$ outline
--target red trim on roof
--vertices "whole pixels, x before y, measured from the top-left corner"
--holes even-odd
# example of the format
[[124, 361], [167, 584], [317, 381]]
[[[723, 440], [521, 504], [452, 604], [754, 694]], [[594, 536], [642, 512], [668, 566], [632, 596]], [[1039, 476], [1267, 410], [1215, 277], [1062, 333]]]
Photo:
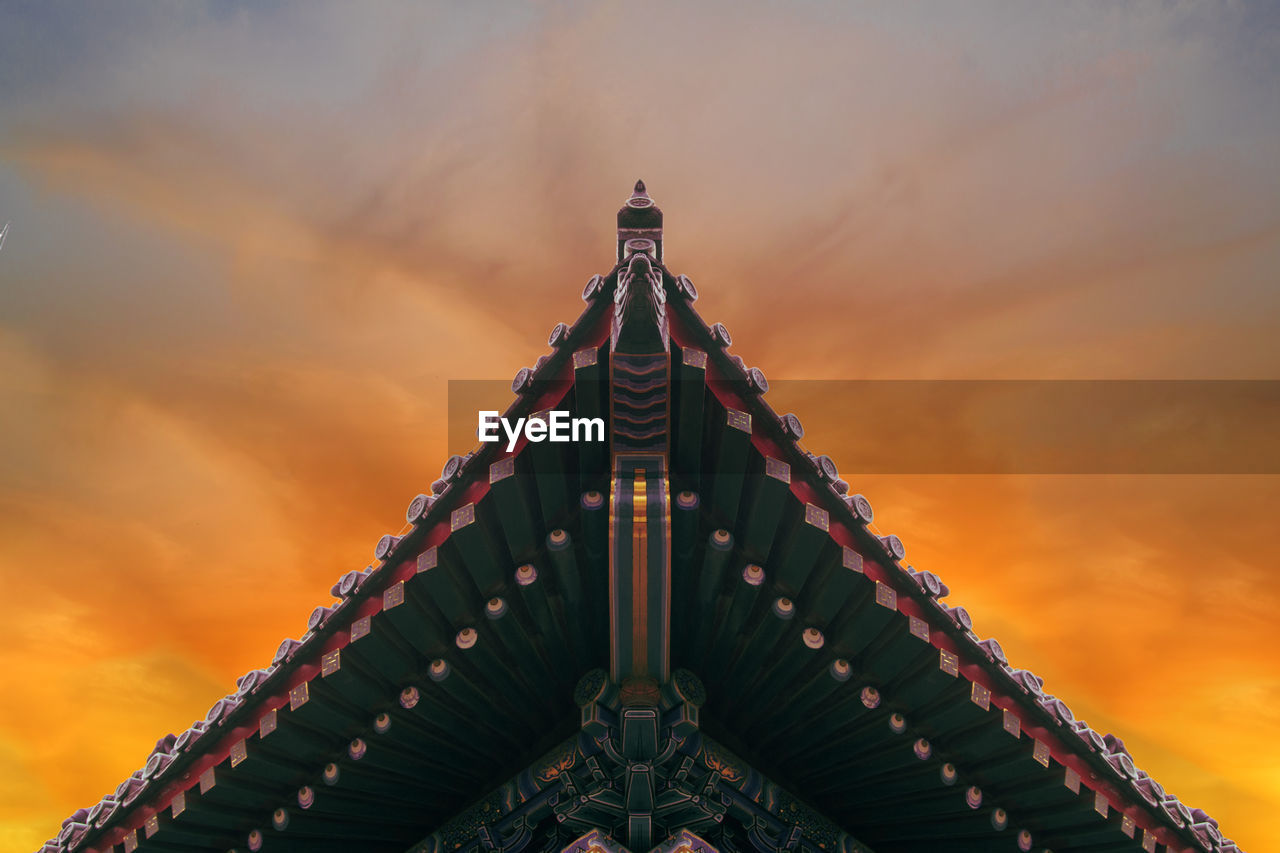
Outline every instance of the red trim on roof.
[[[1029, 697], [997, 686], [998, 677], [988, 668], [992, 665], [984, 658], [976, 658], [970, 645], [958, 643], [952, 633], [957, 629], [950, 619], [935, 609], [920, 604], [918, 588], [902, 570], [894, 571], [868, 554], [842, 516], [848, 511], [832, 493], [815, 487], [808, 476], [792, 476], [790, 490], [800, 501], [827, 508], [840, 504], [830, 521], [829, 535], [838, 544], [857, 550], [863, 557], [863, 572], [870, 580], [883, 582], [898, 592], [897, 609], [906, 615], [918, 617], [930, 626], [930, 643], [959, 657], [963, 676], [991, 691], [991, 704], [1016, 715], [1023, 733], [1048, 745], [1051, 759], [1079, 774], [1083, 788], [1104, 794], [1110, 808], [1132, 817], [1139, 831], [1148, 830], [1171, 851], [1194, 853], [1164, 821], [1154, 815], [1145, 802], [1140, 802], [1114, 782], [1101, 776], [1080, 751], [1089, 747], [1068, 742], [1055, 730], [1035, 721], [1040, 715], [1028, 703]], [[727, 376], [721, 359], [708, 358], [706, 377], [707, 387], [722, 405], [760, 416], [762, 410], [776, 416], [762, 400], [746, 398], [737, 391], [747, 379], [737, 371]], [[721, 348], [706, 328], [698, 330], [686, 324], [679, 311], [669, 311], [671, 337], [678, 345], [705, 348], [711, 353]], [[751, 442], [762, 455], [786, 460], [799, 452], [797, 448], [784, 448], [753, 424]]]

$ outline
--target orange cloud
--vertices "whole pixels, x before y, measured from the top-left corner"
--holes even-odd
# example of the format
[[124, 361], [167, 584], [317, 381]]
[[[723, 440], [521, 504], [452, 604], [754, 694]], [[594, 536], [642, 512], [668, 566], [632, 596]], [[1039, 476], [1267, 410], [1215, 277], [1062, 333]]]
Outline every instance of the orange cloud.
[[[509, 377], [538, 358], [551, 325], [577, 316], [580, 285], [612, 264], [611, 216], [631, 182], [642, 175], [667, 214], [669, 265], [697, 281], [704, 317], [729, 324], [738, 353], [776, 378], [1274, 378], [1280, 226], [1272, 153], [1279, 134], [1240, 19], [1152, 6], [1031, 13], [738, 8], [577, 10], [545, 5], [510, 26], [408, 10], [386, 19], [325, 8], [304, 26], [291, 15], [192, 21], [97, 55], [10, 110], [0, 137], [0, 188], [20, 206], [0, 260], [0, 581], [16, 603], [0, 660], [10, 687], [0, 701], [0, 847], [35, 850], [66, 815], [116, 787], [166, 731], [180, 731], [303, 624], [338, 575], [367, 563], [378, 535], [399, 528], [405, 503], [434, 479], [450, 447], [444, 429], [447, 380]], [[1116, 730], [1165, 788], [1211, 813], [1251, 853], [1263, 852], [1280, 798], [1275, 730], [1277, 593], [1266, 582], [1276, 558], [1271, 515], [1276, 477], [887, 477], [845, 472], [917, 565], [940, 573], [978, 625], [1096, 728]], [[856, 402], [796, 405], [813, 451], [851, 458], [861, 411]], [[942, 428], [921, 419], [909, 428], [926, 443]]]

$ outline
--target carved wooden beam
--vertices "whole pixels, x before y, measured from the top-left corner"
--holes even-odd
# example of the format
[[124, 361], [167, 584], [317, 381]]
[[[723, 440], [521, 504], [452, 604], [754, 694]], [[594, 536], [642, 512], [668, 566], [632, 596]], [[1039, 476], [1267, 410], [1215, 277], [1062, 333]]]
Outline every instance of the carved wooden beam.
[[699, 529], [701, 497], [697, 492], [686, 490], [674, 494], [671, 516], [672, 526], [672, 649], [683, 649], [688, 655], [692, 636], [696, 634], [701, 613], [696, 610], [695, 598], [697, 565], [696, 561], [700, 540]]
[[715, 618], [715, 614], [708, 611], [698, 621], [699, 628], [705, 628], [710, 632], [711, 640], [709, 651], [704, 652], [701, 648], [695, 650], [700, 654], [697, 660], [700, 665], [720, 666], [729, 659], [737, 639], [754, 608], [766, 581], [766, 574], [760, 566], [748, 563], [732, 582], [729, 603], [722, 618]]
[[711, 397], [713, 431], [710, 437], [711, 444], [710, 457], [713, 463], [710, 477], [710, 499], [708, 508], [716, 522], [731, 527], [735, 527], [744, 484], [752, 431], [751, 415], [744, 411], [725, 408]]
[[777, 653], [762, 667], [759, 675], [740, 698], [730, 717], [735, 726], [747, 726], [757, 718], [762, 710], [781, 696], [791, 696], [783, 690], [799, 678], [801, 674], [812, 669], [811, 663], [825, 654], [825, 638], [821, 630], [813, 626], [793, 625], [787, 632]]
[[762, 618], [747, 634], [742, 648], [726, 671], [711, 675], [708, 681], [716, 686], [712, 689], [713, 702], [718, 706], [741, 695], [747, 685], [771, 658], [795, 615], [795, 603], [783, 595], [770, 601]]
[[[807, 580], [824, 548], [836, 548], [829, 535], [830, 519], [828, 511], [812, 504], [790, 499], [787, 504], [783, 527], [784, 533], [774, 545], [766, 567], [772, 571], [777, 586], [785, 593], [794, 598], [799, 598]], [[825, 595], [825, 591], [818, 590], [809, 592], [814, 597]]]
[[[568, 454], [572, 451], [565, 443], [542, 441], [528, 443], [522, 452], [529, 454], [529, 469], [534, 477], [543, 523], [548, 526], [565, 524], [575, 506], [574, 497], [579, 492], [569, 480]], [[548, 420], [548, 412], [544, 410], [529, 415], [531, 419]]]
[[873, 591], [873, 583], [863, 574], [863, 557], [858, 551], [843, 545], [837, 549], [825, 549], [812, 575], [813, 594], [804, 594], [799, 602], [802, 615], [806, 622], [817, 626], [826, 631], [832, 627], [841, 611], [848, 606], [856, 606], [863, 596], [869, 596]]
[[[384, 798], [360, 796], [342, 790], [342, 786], [328, 786], [318, 780], [312, 784], [301, 786], [294, 794], [290, 802], [280, 808], [286, 810], [285, 830], [299, 828], [292, 818], [297, 814], [318, 816], [328, 818], [369, 820], [383, 822], [390, 826], [403, 827], [415, 827], [421, 825], [421, 818], [413, 813], [412, 800], [400, 800], [391, 802], [405, 803], [403, 809], [393, 808]], [[273, 813], [273, 829], [278, 821]]]
[[420, 668], [420, 660], [412, 648], [394, 636], [394, 630], [379, 611], [354, 620], [349, 631], [350, 642], [344, 649], [344, 654], [364, 669], [374, 673], [386, 683], [395, 685], [404, 683], [414, 677]]
[[487, 499], [478, 503], [467, 503], [453, 510], [450, 519], [450, 534], [442, 547], [457, 554], [461, 565], [479, 593], [481, 601], [501, 591], [506, 578], [506, 567], [512, 564], [510, 558], [502, 546], [502, 534], [494, 515], [494, 502]]
[[791, 467], [781, 459], [756, 457], [759, 461], [760, 468], [752, 473], [748, 481], [749, 496], [746, 501], [746, 509], [741, 527], [743, 552], [750, 559], [762, 563], [769, 557], [779, 523], [782, 519], [791, 480]]
[[407, 580], [391, 584], [383, 592], [380, 620], [392, 629], [396, 637], [422, 657], [429, 659], [439, 656], [448, 646], [447, 634], [443, 629], [438, 605], [447, 599], [461, 616], [465, 616], [466, 604], [447, 576], [447, 571], [438, 571], [437, 550], [431, 547], [417, 558], [417, 574]]
[[[574, 413], [576, 417], [604, 419], [608, 430], [609, 407], [608, 403], [607, 354], [602, 357], [601, 350], [593, 347], [576, 351], [573, 356], [574, 376]], [[606, 490], [608, 481], [608, 445], [603, 442], [582, 441], [577, 443], [578, 490]]]
[[897, 595], [891, 587], [876, 581], [872, 587], [864, 587], [853, 604], [843, 608], [828, 634], [828, 640], [832, 651], [842, 657], [853, 660], [892, 622], [897, 611]]
[[582, 532], [583, 580], [587, 604], [575, 616], [584, 620], [591, 648], [604, 649], [608, 644], [608, 606], [609, 514], [607, 493], [593, 489], [582, 493], [579, 501], [580, 509], [579, 519]]
[[841, 657], [828, 662], [824, 660], [816, 670], [796, 686], [792, 695], [787, 703], [768, 703], [760, 717], [747, 729], [747, 738], [763, 748], [786, 739], [795, 728], [808, 726], [813, 718], [816, 708], [837, 706], [841, 701], [837, 694], [850, 680], [853, 670], [849, 662]]
[[388, 710], [376, 716], [374, 732], [378, 735], [376, 747], [380, 748], [384, 745], [407, 756], [422, 756], [427, 766], [452, 765], [462, 777], [474, 775], [476, 763], [487, 759], [488, 755], [478, 738], [458, 738], [456, 726], [447, 722], [448, 713], [440, 711], [431, 701], [422, 701], [422, 692], [418, 687], [410, 686], [399, 692], [396, 703]]
[[674, 422], [672, 429], [673, 450], [672, 455], [673, 480], [685, 488], [696, 490], [701, 488], [702, 473], [703, 417], [706, 393], [706, 381], [707, 352], [692, 348], [684, 348], [673, 358], [672, 407]]
[[609, 574], [610, 590], [610, 668], [612, 679], [620, 683], [629, 678], [650, 679], [659, 685], [670, 677], [671, 544], [667, 470], [664, 457], [654, 454], [617, 454], [614, 464]]
[[533, 486], [533, 478], [522, 453], [520, 456], [507, 456], [491, 464], [489, 470], [490, 494], [495, 505], [497, 519], [512, 559], [516, 562], [523, 562], [533, 557], [539, 545], [537, 501]]
[[546, 654], [546, 660], [560, 684], [573, 684], [577, 677], [574, 671], [573, 656], [569, 646], [569, 634], [553, 609], [547, 591], [547, 581], [534, 564], [524, 564], [515, 571], [515, 579], [518, 593], [540, 634]]
[[472, 725], [483, 725], [485, 736], [489, 737], [495, 745], [504, 744], [506, 749], [519, 751], [528, 740], [529, 733], [526, 726], [510, 725], [506, 715], [496, 715], [493, 710], [493, 703], [485, 688], [476, 681], [473, 675], [444, 659], [436, 659], [428, 666], [428, 676], [453, 707], [453, 712], [471, 720]]

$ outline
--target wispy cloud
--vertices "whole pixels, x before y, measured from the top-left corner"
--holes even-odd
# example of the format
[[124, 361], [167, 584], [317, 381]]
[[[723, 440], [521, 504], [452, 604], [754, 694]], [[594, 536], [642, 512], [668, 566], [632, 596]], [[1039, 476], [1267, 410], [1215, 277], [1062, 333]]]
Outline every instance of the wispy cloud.
[[[454, 4], [380, 5], [374, 14], [345, 4], [80, 7], [8, 4], [0, 14], [0, 212], [21, 234], [0, 257], [0, 573], [23, 609], [0, 662], [16, 686], [0, 706], [0, 775], [40, 779], [0, 814], [16, 844], [34, 847], [57, 826], [29, 816], [62, 816], [115, 787], [166, 730], [182, 727], [303, 624], [339, 573], [359, 566], [444, 459], [446, 380], [509, 376], [542, 353], [547, 329], [576, 315], [581, 283], [611, 265], [611, 216], [631, 181], [643, 176], [668, 214], [668, 262], [698, 282], [705, 316], [728, 323], [742, 355], [775, 378], [1276, 377], [1280, 254], [1278, 22], [1252, 4], [1170, 4], [871, 4], [529, 5], [500, 18]], [[940, 572], [988, 632], [1093, 723], [1114, 726], [1168, 789], [1209, 810], [1254, 853], [1267, 836], [1258, 817], [1280, 802], [1267, 741], [1278, 668], [1259, 650], [1275, 644], [1274, 599], [1263, 581], [1276, 557], [1266, 509], [1276, 503], [1274, 479], [857, 478], [917, 564]], [[811, 446], [840, 460], [850, 422], [837, 407], [803, 410]], [[94, 732], [116, 732], [87, 754]], [[93, 689], [92, 713], [74, 695]]]

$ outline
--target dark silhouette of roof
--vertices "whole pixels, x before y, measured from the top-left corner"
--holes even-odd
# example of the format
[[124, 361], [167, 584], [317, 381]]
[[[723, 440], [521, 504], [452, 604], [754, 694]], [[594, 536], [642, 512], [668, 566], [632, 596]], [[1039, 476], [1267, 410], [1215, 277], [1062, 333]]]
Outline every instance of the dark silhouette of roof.
[[[552, 329], [549, 354], [517, 374], [507, 417], [540, 417], [553, 407], [610, 419], [615, 451], [661, 455], [670, 484], [669, 679], [614, 678], [607, 570], [612, 527], [609, 448], [601, 445], [488, 444], [446, 461], [440, 478], [408, 504], [406, 531], [378, 540], [375, 565], [343, 575], [330, 590], [335, 600], [312, 611], [302, 638], [284, 640], [267, 668], [250, 671], [189, 730], [162, 738], [140, 768], [93, 807], [75, 812], [40, 852], [219, 850], [513, 850], [554, 843], [556, 822], [586, 829], [622, 808], [619, 779], [632, 786], [643, 749], [668, 792], [703, 790], [706, 798], [654, 804], [694, 829], [669, 843], [716, 849], [695, 833], [725, 832], [722, 844], [816, 851], [1033, 850], [1237, 851], [1209, 816], [1180, 802], [1134, 764], [1122, 741], [1086, 725], [1030, 671], [1010, 665], [997, 640], [980, 638], [966, 609], [944, 602], [950, 591], [936, 574], [907, 566], [902, 541], [874, 530], [871, 504], [852, 490], [831, 459], [802, 449], [800, 419], [769, 407], [765, 374], [733, 354], [727, 328], [700, 319], [693, 283], [661, 263], [662, 215], [640, 182], [619, 215], [619, 264], [588, 282], [579, 320]], [[611, 351], [619, 330], [627, 322], [659, 324], [670, 355]], [[612, 298], [622, 282], [648, 300], [631, 315]], [[608, 834], [592, 829], [573, 849], [617, 849]], [[655, 474], [639, 466], [635, 482], [648, 484]], [[645, 431], [654, 417], [667, 428]]]

